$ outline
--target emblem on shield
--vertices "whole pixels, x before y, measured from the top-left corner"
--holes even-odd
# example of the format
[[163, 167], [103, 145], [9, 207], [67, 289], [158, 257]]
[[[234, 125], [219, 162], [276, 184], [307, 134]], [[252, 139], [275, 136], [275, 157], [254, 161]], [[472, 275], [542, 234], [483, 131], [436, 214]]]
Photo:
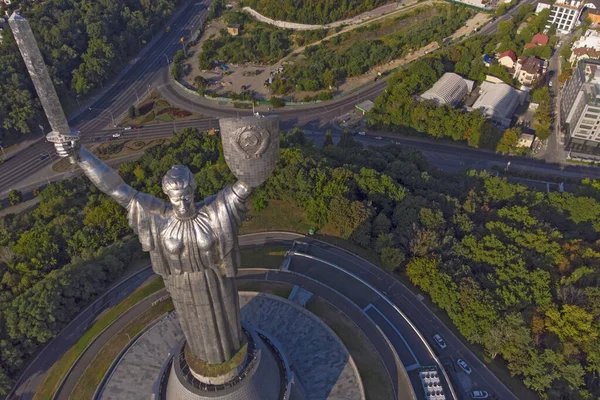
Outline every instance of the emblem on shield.
[[224, 156], [229, 168], [236, 177], [245, 183], [255, 187], [263, 183], [273, 171], [277, 162], [279, 154], [279, 133], [277, 116], [251, 116], [253, 117], [220, 119], [220, 125]]

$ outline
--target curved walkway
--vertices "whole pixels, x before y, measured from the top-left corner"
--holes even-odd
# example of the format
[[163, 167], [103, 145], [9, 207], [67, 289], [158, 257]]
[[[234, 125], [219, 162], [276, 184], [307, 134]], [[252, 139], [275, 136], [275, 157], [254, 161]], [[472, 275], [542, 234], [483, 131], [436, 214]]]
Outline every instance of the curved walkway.
[[[350, 318], [364, 333], [375, 347], [387, 370], [394, 389], [398, 395], [398, 399], [406, 399], [406, 393], [411, 393], [412, 387], [404, 370], [390, 345], [383, 334], [363, 312], [351, 301], [328, 287], [312, 279], [293, 272], [286, 272], [271, 270], [244, 269], [239, 271], [238, 280], [263, 281], [278, 283], [286, 283], [303, 287], [332, 304]], [[77, 362], [77, 366], [66, 378], [59, 393], [53, 398], [61, 400], [68, 400], [70, 394], [88, 366], [96, 355], [111, 338], [116, 333], [142, 312], [151, 307], [152, 300], [138, 303], [141, 307], [136, 307], [135, 313], [128, 312], [116, 321], [114, 326], [99, 335], [95, 340], [92, 346], [85, 350]], [[164, 289], [153, 294], [153, 301], [167, 293]], [[264, 237], [257, 239], [256, 243], [260, 242]]]
[[311, 24], [304, 24], [278, 20], [274, 20], [261, 14], [250, 7], [244, 7], [243, 10], [247, 12], [255, 19], [261, 22], [284, 29], [301, 30], [314, 30], [335, 28], [341, 26], [350, 26], [359, 24], [380, 17], [385, 16], [390, 13], [405, 5], [398, 2], [394, 1], [370, 11], [365, 12], [352, 18], [333, 22], [326, 24], [319, 24], [315, 25]]

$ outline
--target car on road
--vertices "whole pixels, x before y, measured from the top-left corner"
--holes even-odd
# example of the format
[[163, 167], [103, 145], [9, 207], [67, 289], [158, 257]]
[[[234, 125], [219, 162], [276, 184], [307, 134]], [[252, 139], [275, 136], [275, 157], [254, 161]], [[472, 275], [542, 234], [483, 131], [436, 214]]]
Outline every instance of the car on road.
[[39, 160], [42, 161], [46, 159], [47, 157], [48, 159], [48, 154], [44, 154], [39, 156]]
[[435, 334], [433, 337], [436, 342], [441, 349], [445, 349], [447, 346], [445, 342], [439, 334]]
[[476, 390], [471, 392], [471, 398], [474, 399], [485, 399], [489, 398], [489, 395], [487, 391]]
[[367, 135], [366, 134], [366, 132], [362, 131], [358, 132], [358, 135], [363, 136]]
[[117, 138], [121, 137], [121, 133], [113, 133], [112, 136], [113, 138]]
[[133, 129], [132, 126], [128, 126], [122, 129], [125, 131], [128, 131]]
[[375, 139], [380, 140], [383, 138], [380, 136], [376, 136]]
[[140, 130], [143, 126], [139, 125], [138, 124], [135, 128], [136, 130]]
[[465, 373], [470, 374], [472, 373], [472, 369], [471, 368], [464, 360], [460, 359], [458, 359], [457, 362], [458, 365], [463, 369]]

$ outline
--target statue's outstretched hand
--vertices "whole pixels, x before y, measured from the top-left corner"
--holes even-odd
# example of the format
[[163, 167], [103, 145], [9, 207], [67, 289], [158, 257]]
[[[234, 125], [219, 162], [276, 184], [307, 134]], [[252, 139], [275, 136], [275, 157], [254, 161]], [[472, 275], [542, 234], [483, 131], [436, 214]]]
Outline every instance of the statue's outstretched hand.
[[70, 157], [71, 163], [75, 163], [79, 160], [79, 156], [80, 144], [79, 140], [74, 140], [76, 141], [54, 143], [56, 149], [59, 156], [63, 158], [66, 157]]

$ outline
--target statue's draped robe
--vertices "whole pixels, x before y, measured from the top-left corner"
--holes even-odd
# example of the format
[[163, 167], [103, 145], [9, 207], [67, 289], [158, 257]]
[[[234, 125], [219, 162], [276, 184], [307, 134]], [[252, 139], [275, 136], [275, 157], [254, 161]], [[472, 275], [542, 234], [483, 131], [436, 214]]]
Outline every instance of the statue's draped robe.
[[238, 228], [247, 209], [244, 201], [229, 187], [197, 204], [197, 215], [186, 220], [176, 218], [170, 204], [148, 194], [137, 193], [127, 207], [129, 224], [138, 236], [144, 251], [149, 251], [154, 271], [162, 276], [171, 296], [186, 338], [194, 354], [201, 359], [216, 364], [229, 360], [240, 347], [242, 336], [239, 301], [235, 279], [240, 260], [238, 241]]

